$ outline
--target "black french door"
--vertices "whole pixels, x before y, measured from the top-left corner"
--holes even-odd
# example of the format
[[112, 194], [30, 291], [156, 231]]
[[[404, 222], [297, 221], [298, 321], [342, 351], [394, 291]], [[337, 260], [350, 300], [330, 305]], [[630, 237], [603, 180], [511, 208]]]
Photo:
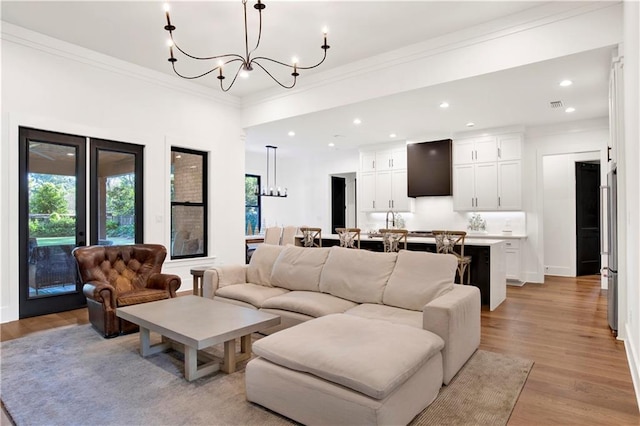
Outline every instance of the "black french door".
[[86, 179], [86, 139], [82, 137], [27, 128], [19, 128], [19, 282], [19, 314], [21, 318], [74, 309], [84, 306], [86, 301], [76, 274], [76, 264], [72, 254], [73, 248], [86, 244], [86, 213], [85, 209]]
[[[87, 305], [82, 290], [82, 283], [78, 280], [76, 263], [71, 251], [76, 247], [89, 244], [115, 245], [143, 243], [143, 146], [97, 139], [89, 139], [85, 137], [21, 127], [19, 134], [19, 317], [22, 318], [76, 309]], [[87, 236], [87, 180], [90, 204], [90, 232]], [[87, 178], [87, 146], [89, 146], [89, 165]]]

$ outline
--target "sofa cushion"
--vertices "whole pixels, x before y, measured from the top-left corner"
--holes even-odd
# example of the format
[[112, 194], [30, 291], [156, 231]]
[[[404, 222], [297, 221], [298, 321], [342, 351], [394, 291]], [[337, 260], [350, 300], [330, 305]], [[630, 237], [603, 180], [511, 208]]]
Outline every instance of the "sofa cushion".
[[357, 250], [333, 246], [331, 249], [321, 275], [319, 289], [323, 292], [345, 299], [360, 303], [381, 303], [385, 286], [389, 277], [393, 271], [397, 255], [396, 253], [382, 253], [365, 250]]
[[353, 315], [333, 314], [314, 319], [263, 338], [253, 343], [253, 350], [257, 355], [283, 367], [311, 374], [362, 393], [376, 399], [383, 399], [410, 377], [426, 362], [442, 350], [444, 343], [440, 337], [426, 330], [391, 323], [387, 321], [361, 318]]
[[223, 298], [239, 300], [250, 304], [258, 308], [262, 307], [264, 301], [272, 297], [278, 296], [288, 292], [289, 290], [248, 283], [244, 284], [235, 284], [225, 286], [216, 290], [215, 295]]
[[342, 313], [351, 308], [355, 307], [356, 303], [327, 294], [318, 292], [306, 291], [292, 291], [282, 295], [273, 297], [267, 300], [262, 304], [262, 308], [276, 309], [294, 312], [316, 317], [337, 313]]
[[247, 282], [268, 286], [271, 286], [270, 280], [273, 266], [280, 253], [284, 248], [283, 246], [268, 244], [259, 244], [252, 256], [246, 273], [247, 278]]
[[457, 258], [450, 254], [437, 254], [425, 252], [401, 250], [398, 254], [396, 265], [384, 291], [383, 304], [419, 311], [428, 303], [438, 297], [452, 290], [457, 268]]
[[271, 285], [284, 288], [291, 290], [319, 291], [319, 284], [321, 272], [330, 250], [329, 248], [307, 248], [291, 245], [287, 245], [280, 253], [274, 264], [270, 279]]
[[358, 316], [364, 318], [385, 320], [393, 323], [407, 325], [419, 328], [423, 328], [423, 315], [422, 311], [417, 311], [394, 307], [381, 304], [360, 304], [346, 311], [345, 314]]

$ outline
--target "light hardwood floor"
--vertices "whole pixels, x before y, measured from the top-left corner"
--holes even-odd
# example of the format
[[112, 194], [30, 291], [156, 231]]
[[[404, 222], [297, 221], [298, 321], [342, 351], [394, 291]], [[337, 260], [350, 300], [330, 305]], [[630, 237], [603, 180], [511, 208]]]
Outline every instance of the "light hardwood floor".
[[[526, 284], [521, 287], [508, 287], [506, 301], [493, 312], [483, 309], [481, 349], [532, 359], [535, 363], [510, 419], [509, 425], [539, 425], [562, 424], [597, 425], [640, 425], [640, 419], [623, 343], [614, 339], [607, 325], [606, 291], [600, 290], [598, 276], [577, 278], [546, 277], [544, 284]], [[86, 309], [11, 322], [0, 325], [0, 340], [4, 341], [52, 328], [89, 323]], [[1, 424], [10, 424], [3, 412]]]

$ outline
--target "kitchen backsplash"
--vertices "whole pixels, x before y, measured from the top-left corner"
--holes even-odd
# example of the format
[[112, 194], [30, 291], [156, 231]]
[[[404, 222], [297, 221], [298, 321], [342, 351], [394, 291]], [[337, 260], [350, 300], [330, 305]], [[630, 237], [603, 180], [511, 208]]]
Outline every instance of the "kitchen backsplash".
[[[405, 223], [405, 228], [412, 231], [442, 229], [468, 231], [469, 219], [473, 216], [472, 212], [465, 213], [453, 211], [453, 202], [452, 197], [418, 197], [415, 202], [415, 211], [411, 213], [401, 212], [400, 214]], [[526, 214], [522, 212], [477, 212], [486, 221], [486, 232], [490, 234], [499, 234], [509, 230], [514, 234], [526, 235]], [[385, 213], [366, 213], [360, 226], [365, 232], [374, 229], [385, 228]]]

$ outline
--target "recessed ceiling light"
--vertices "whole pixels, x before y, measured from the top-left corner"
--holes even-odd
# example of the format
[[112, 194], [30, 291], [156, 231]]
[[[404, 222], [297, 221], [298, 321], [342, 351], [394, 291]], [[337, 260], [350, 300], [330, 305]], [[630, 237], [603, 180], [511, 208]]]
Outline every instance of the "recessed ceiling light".
[[75, 154], [70, 152], [65, 155], [69, 156], [71, 157], [76, 155]]
[[562, 87], [567, 87], [573, 84], [574, 83], [570, 80], [566, 79], [567, 80], [563, 80], [558, 84]]
[[357, 125], [361, 124], [361, 120], [359, 118], [355, 118], [353, 121], [354, 124]]
[[289, 131], [288, 134], [288, 136], [292, 137], [295, 136], [295, 132], [293, 131]]
[[391, 138], [395, 138], [397, 135], [394, 133], [392, 133], [388, 136]]
[[474, 127], [475, 125], [475, 123], [473, 122], [470, 122], [466, 123], [466, 126], [469, 127]]
[[573, 107], [569, 107], [565, 109], [566, 114], [567, 113], [571, 113], [575, 111], [575, 108]]
[[329, 147], [333, 147], [336, 145], [332, 142], [331, 142], [329, 143], [328, 144]]
[[449, 103], [445, 101], [445, 102], [440, 103], [440, 108], [447, 108], [449, 107]]

